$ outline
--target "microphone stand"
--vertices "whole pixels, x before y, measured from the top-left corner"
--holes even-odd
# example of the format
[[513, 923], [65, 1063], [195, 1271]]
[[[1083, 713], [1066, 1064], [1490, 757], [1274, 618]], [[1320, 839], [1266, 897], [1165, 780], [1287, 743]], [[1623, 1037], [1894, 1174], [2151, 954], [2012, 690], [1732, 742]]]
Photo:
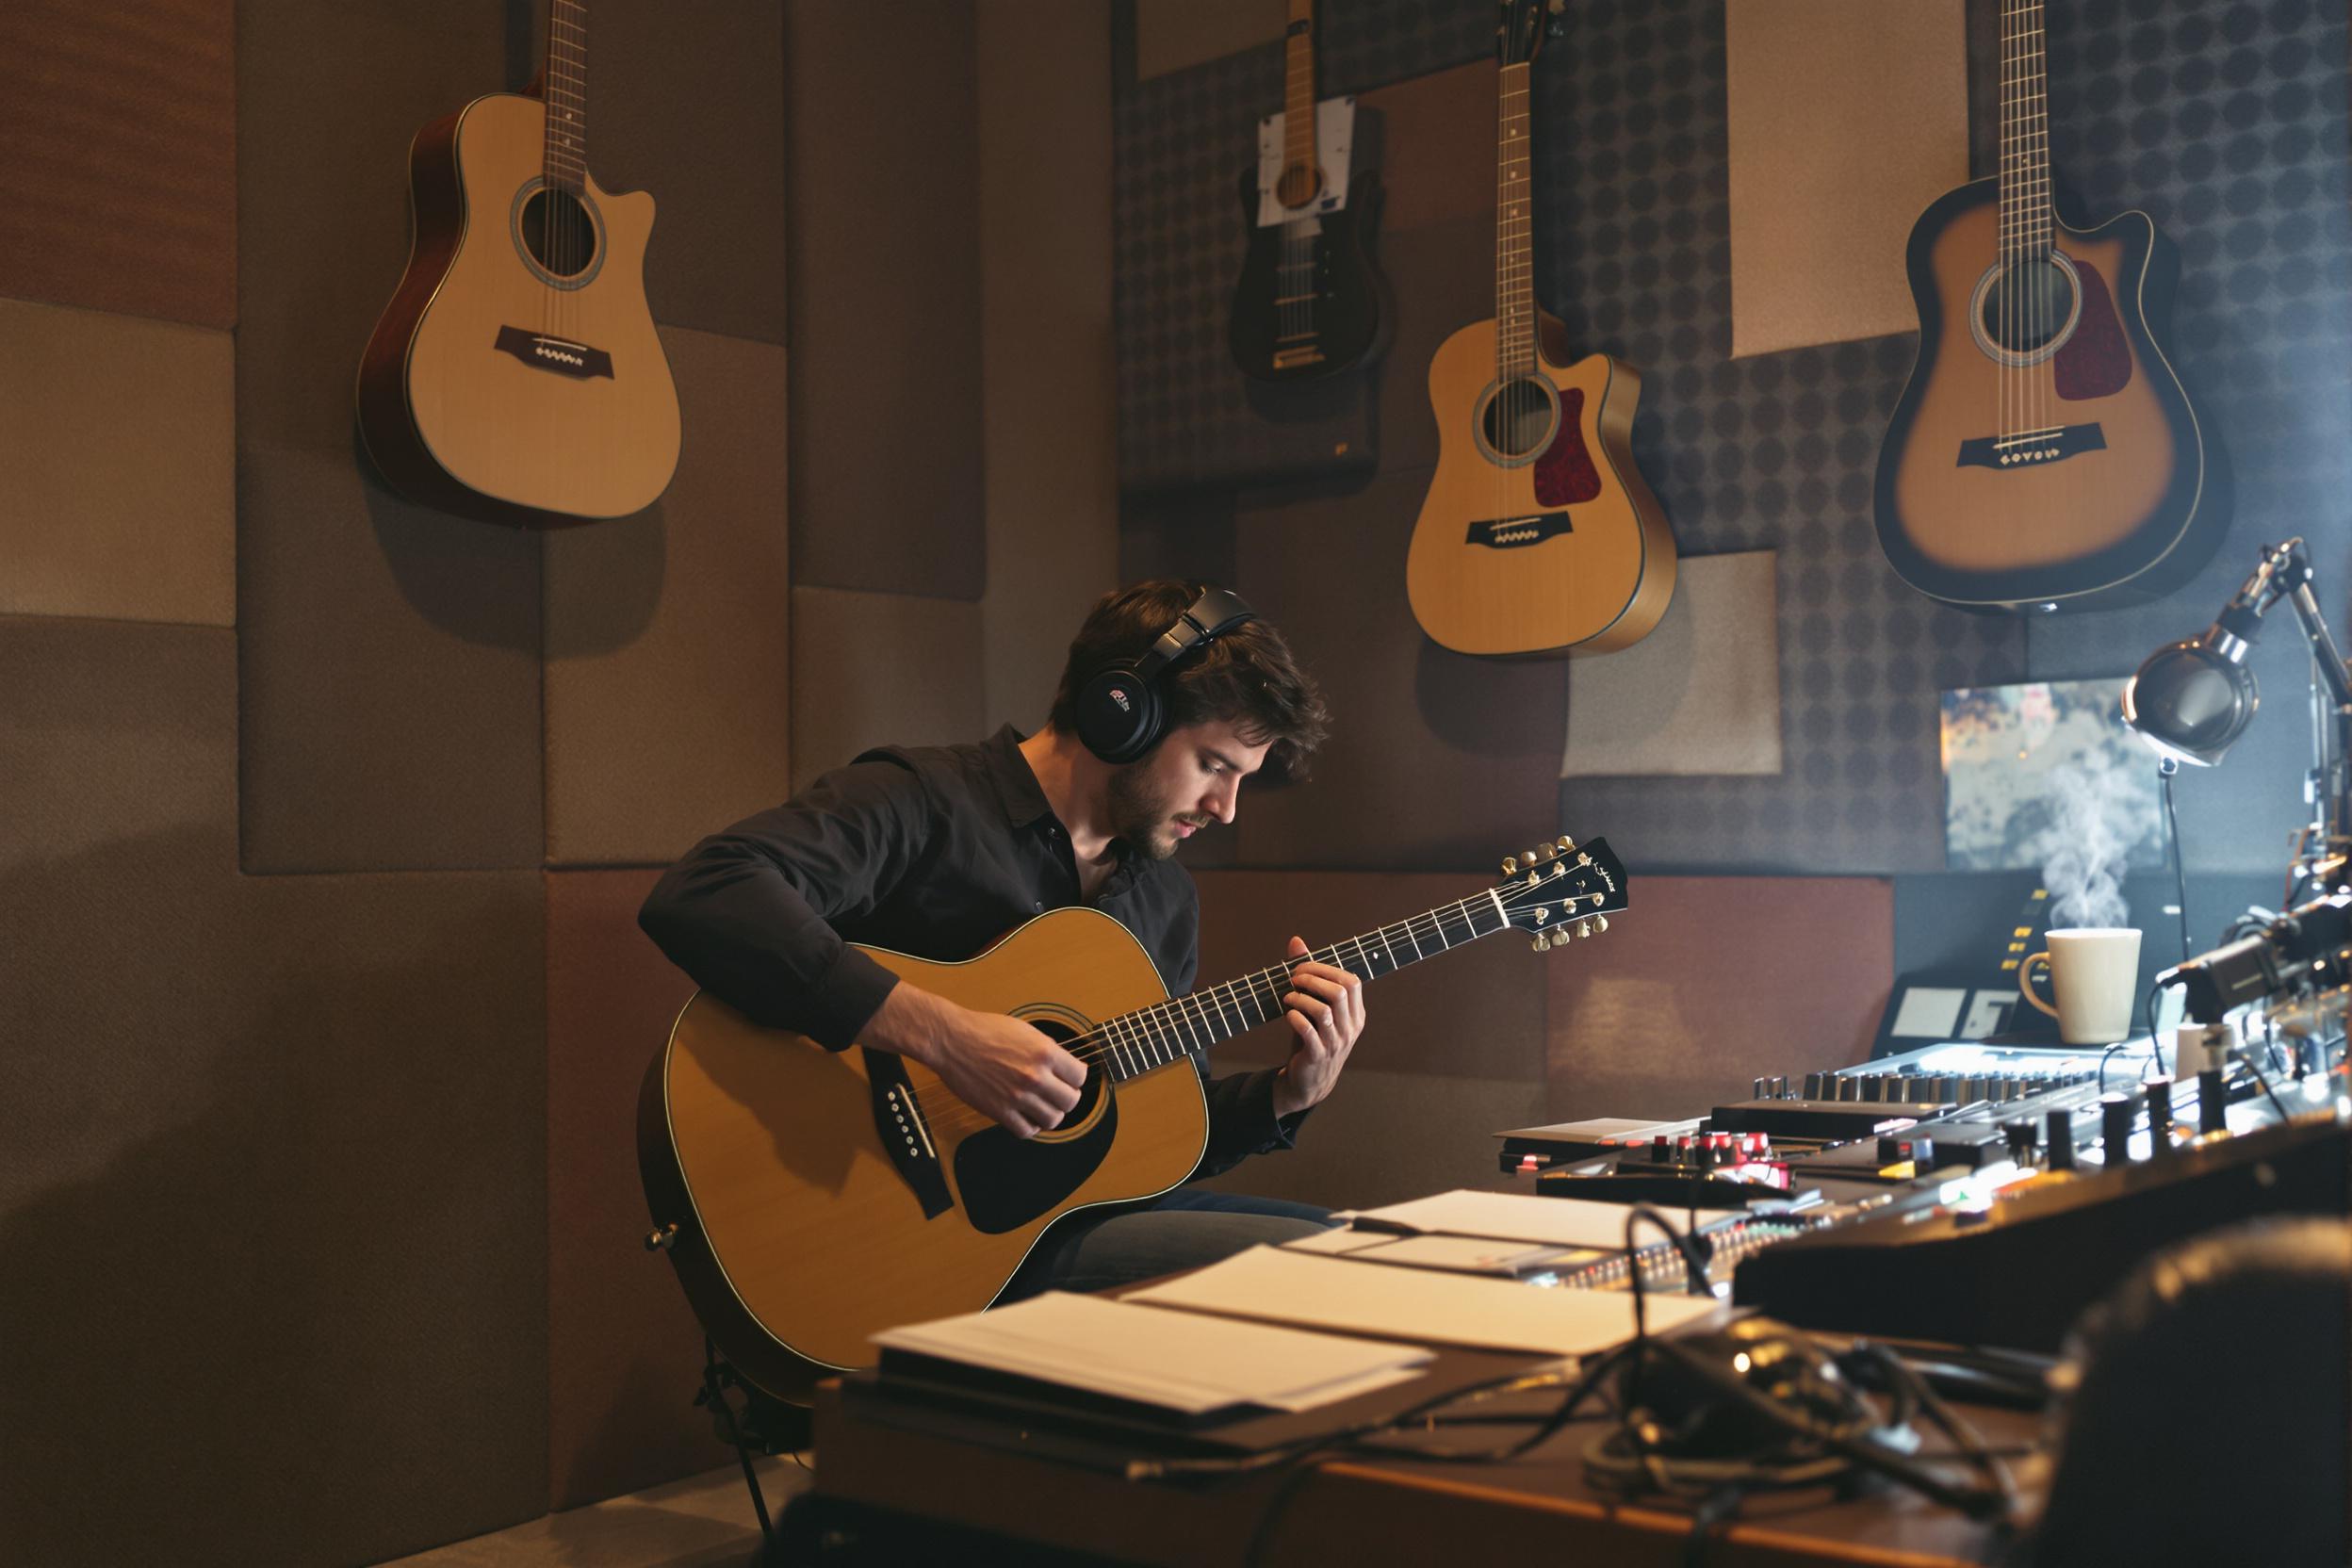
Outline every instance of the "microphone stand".
[[2268, 550], [2265, 564], [2273, 566], [2272, 588], [2291, 601], [2310, 647], [2317, 678], [2312, 689], [2314, 767], [2305, 789], [2312, 812], [2304, 848], [2294, 864], [2295, 890], [2291, 906], [2314, 893], [2344, 890], [2352, 862], [2352, 678], [2312, 590], [2313, 572], [2303, 539], [2296, 537]]

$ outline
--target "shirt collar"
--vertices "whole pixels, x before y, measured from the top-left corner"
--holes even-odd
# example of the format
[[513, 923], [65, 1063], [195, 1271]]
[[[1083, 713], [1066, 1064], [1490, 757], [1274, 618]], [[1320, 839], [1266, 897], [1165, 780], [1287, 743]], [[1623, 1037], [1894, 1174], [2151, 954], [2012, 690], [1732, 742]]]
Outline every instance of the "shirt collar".
[[1042, 819], [1053, 819], [1053, 809], [1020, 745], [1024, 737], [1009, 723], [1001, 727], [984, 745], [988, 776], [1010, 827], [1027, 827]]

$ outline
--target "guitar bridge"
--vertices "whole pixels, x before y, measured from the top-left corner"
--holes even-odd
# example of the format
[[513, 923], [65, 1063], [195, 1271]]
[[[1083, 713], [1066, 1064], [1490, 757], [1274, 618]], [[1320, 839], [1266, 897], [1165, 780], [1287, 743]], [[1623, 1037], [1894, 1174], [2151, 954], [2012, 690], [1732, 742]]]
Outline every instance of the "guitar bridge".
[[1514, 548], [1540, 543], [1560, 534], [1573, 531], [1573, 523], [1567, 511], [1558, 511], [1472, 522], [1467, 529], [1466, 543], [1494, 548]]
[[896, 1169], [921, 1202], [925, 1218], [937, 1217], [954, 1205], [920, 1104], [906, 1075], [902, 1059], [894, 1054], [868, 1050], [861, 1053], [866, 1062], [875, 1129]]
[[610, 352], [573, 341], [510, 326], [500, 327], [493, 349], [512, 355], [528, 366], [576, 380], [595, 378], [614, 379]]
[[1977, 466], [2001, 469], [2045, 465], [2087, 451], [2106, 449], [2101, 425], [2094, 422], [1965, 440], [1961, 443], [1956, 466]]
[[1292, 368], [1322, 363], [1325, 357], [1317, 347], [1310, 344], [1306, 346], [1277, 351], [1272, 357], [1272, 367], [1277, 369]]

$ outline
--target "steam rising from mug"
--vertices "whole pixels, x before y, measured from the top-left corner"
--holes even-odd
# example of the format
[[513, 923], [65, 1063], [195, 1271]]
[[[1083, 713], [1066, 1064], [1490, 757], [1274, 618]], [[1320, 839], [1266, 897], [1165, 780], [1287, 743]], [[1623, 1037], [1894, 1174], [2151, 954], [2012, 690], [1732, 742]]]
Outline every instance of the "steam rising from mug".
[[2042, 870], [2043, 883], [2052, 896], [2050, 923], [2054, 927], [2114, 927], [2127, 924], [2129, 908], [2121, 893], [2122, 877], [2132, 839], [2126, 826], [2132, 820], [2132, 782], [2125, 773], [2113, 768], [2093, 768], [2072, 761], [2050, 770], [2047, 787], [2050, 819], [2046, 841], [2051, 847]]

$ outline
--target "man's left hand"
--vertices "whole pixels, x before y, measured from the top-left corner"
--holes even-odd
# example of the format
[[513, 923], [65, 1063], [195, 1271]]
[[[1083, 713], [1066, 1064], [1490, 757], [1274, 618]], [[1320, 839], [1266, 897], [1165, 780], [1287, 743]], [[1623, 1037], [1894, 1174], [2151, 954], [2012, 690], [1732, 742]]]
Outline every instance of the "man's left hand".
[[1286, 1019], [1298, 1039], [1274, 1084], [1274, 1109], [1278, 1116], [1290, 1116], [1320, 1102], [1330, 1092], [1365, 1022], [1361, 978], [1343, 968], [1316, 961], [1304, 961], [1309, 950], [1301, 938], [1294, 936], [1288, 945], [1288, 956], [1295, 961], [1290, 975], [1292, 989], [1282, 997]]

